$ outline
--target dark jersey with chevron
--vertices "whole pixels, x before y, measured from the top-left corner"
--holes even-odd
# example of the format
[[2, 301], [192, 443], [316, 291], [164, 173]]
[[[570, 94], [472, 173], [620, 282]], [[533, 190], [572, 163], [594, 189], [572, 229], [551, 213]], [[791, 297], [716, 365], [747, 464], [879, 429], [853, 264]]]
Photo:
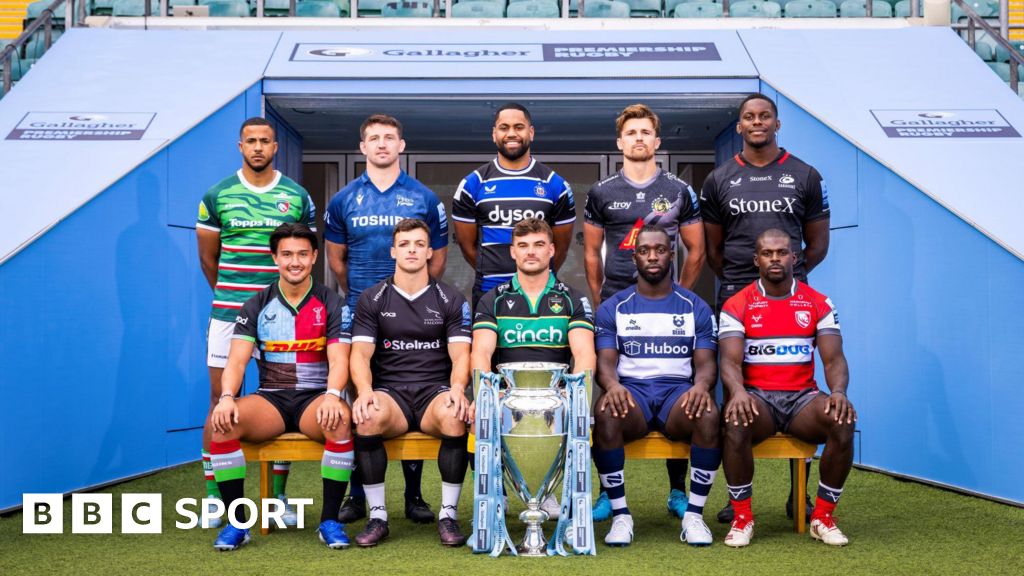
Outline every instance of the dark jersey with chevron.
[[543, 219], [553, 227], [565, 224], [572, 224], [575, 220], [575, 206], [572, 192], [568, 183], [547, 166], [533, 159], [524, 170], [514, 171], [501, 168], [496, 157], [463, 179], [454, 196], [452, 207], [452, 218], [456, 221], [478, 225], [480, 229], [474, 293], [482, 293], [510, 279], [517, 269], [510, 254], [511, 234], [514, 225], [525, 218], [532, 217]]
[[473, 325], [474, 330], [480, 329], [493, 330], [497, 335], [495, 365], [510, 362], [551, 362], [568, 364], [571, 357], [568, 336], [570, 330], [578, 328], [594, 331], [593, 312], [589, 299], [574, 288], [559, 281], [551, 274], [544, 290], [533, 303], [522, 289], [517, 276], [487, 292], [481, 298], [476, 308]]
[[696, 194], [688, 184], [669, 172], [659, 170], [655, 177], [645, 183], [635, 183], [625, 177], [622, 171], [594, 185], [588, 194], [584, 211], [585, 222], [604, 229], [605, 254], [604, 259], [604, 272], [605, 280], [601, 291], [603, 300], [636, 283], [636, 267], [632, 259], [637, 234], [644, 225], [654, 225], [664, 229], [669, 236], [673, 247], [677, 245], [679, 227], [702, 220]]
[[471, 312], [468, 302], [455, 288], [443, 282], [431, 280], [425, 288], [416, 294], [407, 294], [393, 284], [392, 276], [364, 291], [358, 301], [352, 333], [354, 342], [374, 343], [375, 349], [371, 362], [374, 388], [398, 384], [446, 385], [450, 382], [452, 364], [448, 350], [449, 343], [471, 343]]

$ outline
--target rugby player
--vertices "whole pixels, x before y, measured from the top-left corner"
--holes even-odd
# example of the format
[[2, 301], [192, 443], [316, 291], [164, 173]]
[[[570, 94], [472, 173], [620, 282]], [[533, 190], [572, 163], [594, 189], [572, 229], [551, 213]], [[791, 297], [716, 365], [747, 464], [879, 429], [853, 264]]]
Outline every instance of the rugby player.
[[716, 330], [712, 309], [691, 291], [674, 283], [671, 273], [675, 256], [670, 235], [661, 226], [646, 224], [636, 236], [633, 257], [638, 282], [606, 299], [597, 311], [598, 384], [602, 390], [595, 413], [593, 456], [602, 488], [610, 497], [613, 523], [604, 541], [609, 545], [626, 546], [633, 540], [633, 520], [626, 502], [624, 476], [624, 443], [645, 437], [650, 430], [662, 431], [670, 440], [690, 442], [693, 465], [690, 478], [692, 493], [682, 519], [681, 540], [695, 546], [711, 545], [712, 535], [702, 518], [703, 508], [722, 458], [719, 446], [719, 412], [711, 393], [716, 381]]
[[452, 216], [457, 240], [465, 260], [476, 272], [471, 304], [475, 306], [482, 294], [511, 278], [516, 271], [516, 266], [509, 254], [512, 227], [519, 221], [531, 217], [546, 221], [553, 230], [554, 242], [553, 270], [557, 271], [565, 261], [571, 241], [575, 212], [574, 198], [569, 184], [552, 170], [532, 157], [530, 150], [534, 134], [530, 112], [518, 103], [506, 103], [495, 112], [492, 138], [497, 148], [497, 158], [473, 171], [460, 182], [453, 199]]
[[[446, 267], [448, 236], [448, 221], [444, 206], [431, 190], [401, 169], [399, 159], [406, 146], [401, 123], [395, 118], [379, 113], [368, 117], [360, 127], [360, 149], [366, 158], [366, 171], [343, 188], [332, 198], [325, 213], [325, 242], [329, 264], [342, 291], [347, 294], [347, 305], [354, 311], [361, 293], [394, 273], [394, 262], [385, 256], [391, 248], [391, 235], [395, 225], [404, 218], [417, 218], [429, 224], [431, 253], [427, 269], [431, 278], [442, 278]], [[434, 514], [421, 496], [422, 461], [402, 461], [405, 484], [406, 517], [418, 523], [428, 523], [434, 521]], [[344, 503], [339, 520], [346, 524], [366, 516], [365, 496], [358, 473], [352, 481], [350, 497]]]
[[404, 219], [395, 226], [390, 254], [396, 260], [393, 276], [372, 286], [360, 296], [354, 321], [351, 372], [358, 394], [353, 406], [353, 418], [356, 425], [356, 457], [370, 509], [370, 520], [354, 540], [362, 547], [375, 546], [390, 534], [385, 499], [386, 451], [383, 441], [410, 431], [418, 431], [442, 439], [437, 459], [443, 488], [437, 532], [445, 546], [462, 546], [466, 540], [457, 521], [457, 507], [467, 465], [467, 399], [464, 392], [469, 382], [469, 363], [471, 311], [464, 297], [450, 285], [429, 277], [427, 265], [431, 255], [429, 226], [419, 219]]
[[[211, 417], [211, 459], [213, 471], [226, 507], [243, 496], [246, 463], [239, 441], [262, 442], [289, 431], [298, 431], [325, 446], [322, 461], [323, 502], [318, 536], [330, 549], [346, 548], [350, 543], [343, 526], [336, 519], [353, 466], [350, 409], [340, 397], [347, 382], [351, 315], [339, 296], [324, 285], [314, 283], [311, 274], [318, 255], [316, 233], [301, 223], [285, 223], [275, 229], [269, 240], [270, 251], [281, 278], [247, 300], [237, 314], [228, 360], [222, 376], [221, 395]], [[234, 550], [250, 541], [249, 530], [238, 528], [230, 521], [221, 531], [213, 546], [216, 550]], [[248, 360], [257, 348], [262, 352], [258, 361], [260, 387], [255, 394], [236, 400]], [[235, 523], [245, 523], [245, 507], [238, 506], [234, 516]]]
[[[269, 235], [279, 224], [298, 221], [316, 231], [315, 205], [303, 187], [274, 169], [273, 163], [278, 147], [275, 130], [267, 120], [258, 117], [246, 120], [241, 126], [238, 146], [243, 160], [241, 169], [212, 187], [204, 196], [199, 205], [196, 226], [199, 257], [203, 273], [214, 293], [211, 315], [207, 332], [207, 362], [210, 380], [210, 413], [221, 395], [222, 373], [227, 362], [236, 317], [244, 302], [257, 292], [276, 282], [279, 274], [268, 247]], [[202, 457], [208, 497], [220, 498], [210, 465], [209, 445], [211, 432], [209, 414], [204, 424]], [[289, 462], [274, 462], [273, 493], [284, 501]], [[297, 520], [294, 509], [289, 507], [284, 517], [286, 525], [294, 526]]]
[[[826, 184], [819, 172], [778, 145], [777, 133], [781, 127], [775, 102], [763, 94], [750, 94], [741, 104], [736, 130], [743, 140], [742, 151], [713, 171], [705, 181], [701, 192], [700, 203], [707, 240], [707, 262], [720, 281], [715, 311], [720, 312], [726, 300], [758, 278], [758, 271], [748, 257], [754, 249], [754, 239], [766, 229], [775, 228], [785, 231], [794, 240], [793, 249], [796, 260], [794, 272], [797, 279], [806, 283], [808, 273], [824, 260], [829, 246], [830, 212]], [[719, 522], [732, 522], [732, 510], [727, 506], [718, 515]], [[792, 517], [792, 494], [786, 504], [787, 515]], [[808, 517], [813, 509], [808, 501]]]
[[[616, 120], [617, 146], [623, 153], [623, 168], [616, 174], [595, 184], [588, 193], [584, 211], [585, 270], [590, 290], [597, 305], [614, 294], [637, 283], [638, 270], [633, 261], [633, 251], [639, 230], [646, 225], [655, 225], [668, 233], [673, 252], [680, 238], [686, 249], [685, 262], [678, 272], [678, 283], [691, 290], [700, 275], [704, 260], [704, 233], [697, 196], [689, 185], [672, 174], [661, 170], [655, 160], [655, 153], [660, 146], [660, 119], [651, 109], [642, 104], [634, 104], [625, 108]], [[670, 486], [667, 504], [668, 510], [682, 519], [687, 509], [686, 487], [687, 463], [686, 459], [668, 459], [666, 463]], [[604, 520], [612, 514], [606, 493], [602, 492], [594, 507], [594, 521]], [[676, 260], [671, 263], [671, 277], [675, 278]]]
[[[849, 376], [837, 314], [830, 300], [793, 276], [798, 260], [790, 235], [780, 229], [769, 229], [757, 236], [753, 260], [761, 277], [729, 299], [722, 308], [720, 333], [721, 379], [731, 393], [724, 409], [725, 431], [723, 458], [730, 500], [735, 516], [724, 544], [738, 548], [749, 544], [755, 524], [751, 504], [754, 464], [751, 447], [780, 431], [810, 443], [825, 444], [820, 461], [820, 481], [810, 525], [810, 536], [831, 545], [842, 546], [849, 542], [837, 526], [832, 515], [852, 465], [855, 410], [847, 396]], [[830, 396], [820, 392], [814, 378], [814, 348], [820, 353]]]

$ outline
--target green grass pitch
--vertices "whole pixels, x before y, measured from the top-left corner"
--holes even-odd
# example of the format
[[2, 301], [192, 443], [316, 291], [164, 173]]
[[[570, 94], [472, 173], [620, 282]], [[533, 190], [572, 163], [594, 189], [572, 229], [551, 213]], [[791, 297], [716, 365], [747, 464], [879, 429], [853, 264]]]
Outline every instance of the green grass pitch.
[[[313, 497], [316, 504], [305, 512], [306, 529], [275, 531], [265, 538], [254, 532], [252, 544], [234, 552], [217, 553], [211, 547], [215, 531], [175, 529], [174, 503], [180, 498], [201, 496], [201, 471], [196, 463], [102, 490], [114, 494], [114, 535], [71, 535], [69, 502], [65, 508], [65, 535], [23, 535], [20, 512], [0, 519], [0, 575], [43, 574], [50, 575], [179, 574], [192, 576], [329, 574], [388, 576], [392, 575], [551, 574], [623, 575], [656, 574], [842, 575], [857, 574], [1024, 574], [1024, 510], [864, 471], [853, 470], [836, 515], [852, 544], [836, 550], [793, 532], [783, 509], [789, 480], [785, 462], [759, 460], [755, 480], [754, 507], [757, 525], [751, 547], [734, 551], [721, 544], [727, 528], [714, 522], [714, 514], [725, 502], [724, 477], [720, 472], [705, 512], [716, 541], [710, 548], [691, 548], [679, 542], [679, 521], [669, 517], [664, 506], [668, 486], [662, 462], [627, 461], [627, 496], [635, 521], [635, 542], [626, 549], [611, 549], [600, 543], [610, 524], [597, 523], [598, 553], [597, 557], [546, 558], [496, 558], [440, 547], [434, 525], [414, 525], [403, 516], [402, 475], [396, 463], [389, 465], [388, 499], [392, 535], [378, 548], [331, 551], [322, 546], [314, 535], [319, 516], [320, 489], [318, 462], [293, 463], [288, 492], [295, 497]], [[163, 535], [120, 535], [119, 493], [163, 493]], [[439, 507], [439, 477], [433, 462], [426, 462], [424, 494], [435, 510]], [[461, 505], [463, 529], [469, 531], [471, 494], [464, 490]], [[250, 464], [246, 493], [255, 498], [259, 471]], [[519, 520], [512, 514], [510, 524], [514, 539], [523, 534]], [[348, 527], [350, 538], [364, 526], [362, 521]], [[817, 479], [816, 462], [811, 477], [812, 490]]]

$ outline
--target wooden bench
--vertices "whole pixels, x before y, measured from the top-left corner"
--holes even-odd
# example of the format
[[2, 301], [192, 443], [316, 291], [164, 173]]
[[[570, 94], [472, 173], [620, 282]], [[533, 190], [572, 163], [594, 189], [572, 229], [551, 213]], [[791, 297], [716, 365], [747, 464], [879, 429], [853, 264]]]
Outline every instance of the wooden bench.
[[[260, 461], [260, 484], [259, 493], [262, 498], [272, 498], [271, 463], [275, 461], [320, 461], [323, 454], [323, 446], [299, 433], [287, 433], [265, 442], [257, 443], [243, 443], [242, 448], [247, 461]], [[754, 447], [753, 454], [756, 459], [789, 459], [793, 470], [794, 516], [794, 530], [799, 533], [805, 532], [806, 469], [803, 461], [815, 454], [817, 447], [780, 433]], [[440, 440], [421, 433], [411, 432], [384, 442], [389, 460], [436, 460]], [[690, 448], [687, 444], [670, 441], [660, 433], [652, 432], [644, 438], [625, 445], [626, 459], [652, 459], [689, 458]], [[270, 530], [261, 528], [261, 534], [266, 535]]]

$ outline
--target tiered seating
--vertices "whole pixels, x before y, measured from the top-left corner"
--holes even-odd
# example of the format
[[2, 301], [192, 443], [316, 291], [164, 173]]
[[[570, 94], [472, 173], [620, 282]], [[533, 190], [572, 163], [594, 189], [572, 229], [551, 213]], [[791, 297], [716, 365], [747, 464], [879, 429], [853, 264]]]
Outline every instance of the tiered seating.
[[784, 9], [784, 15], [788, 18], [833, 18], [837, 17], [837, 8], [835, 4], [829, 0], [793, 0], [785, 4]]
[[452, 18], [505, 18], [506, 7], [504, 0], [464, 0], [452, 5]]
[[560, 17], [560, 6], [557, 0], [512, 0], [506, 10], [506, 18], [556, 18]]
[[589, 0], [584, 2], [584, 17], [591, 18], [630, 18], [630, 5], [625, 2], [617, 0]]
[[677, 4], [674, 8], [674, 17], [679, 18], [715, 18], [723, 16], [723, 9], [721, 4], [710, 2], [686, 2]]
[[248, 17], [252, 14], [248, 3], [244, 0], [199, 0], [199, 5], [206, 5], [209, 9], [209, 15], [212, 17]]
[[657, 18], [662, 16], [662, 0], [623, 0], [629, 5], [630, 11], [630, 17], [635, 18], [649, 18], [653, 17]]
[[[417, 0], [401, 0], [384, 3], [380, 10], [381, 16], [388, 17], [417, 18], [430, 18], [433, 14], [433, 4], [425, 1]], [[453, 17], [454, 15], [454, 6], [453, 8]]]
[[770, 18], [777, 18], [781, 17], [781, 6], [775, 2], [763, 0], [745, 0], [743, 1], [730, 3], [729, 11], [731, 17]]
[[[134, 16], [136, 17], [145, 15], [145, 0], [113, 0], [112, 9], [113, 16]], [[150, 0], [150, 14], [155, 15], [159, 13], [159, 0]]]
[[[862, 18], [867, 17], [867, 0], [844, 0], [839, 7], [839, 16], [845, 18]], [[882, 0], [873, 0], [871, 5], [873, 12], [872, 17], [879, 18], [891, 18], [893, 13], [892, 6], [889, 2]]]

